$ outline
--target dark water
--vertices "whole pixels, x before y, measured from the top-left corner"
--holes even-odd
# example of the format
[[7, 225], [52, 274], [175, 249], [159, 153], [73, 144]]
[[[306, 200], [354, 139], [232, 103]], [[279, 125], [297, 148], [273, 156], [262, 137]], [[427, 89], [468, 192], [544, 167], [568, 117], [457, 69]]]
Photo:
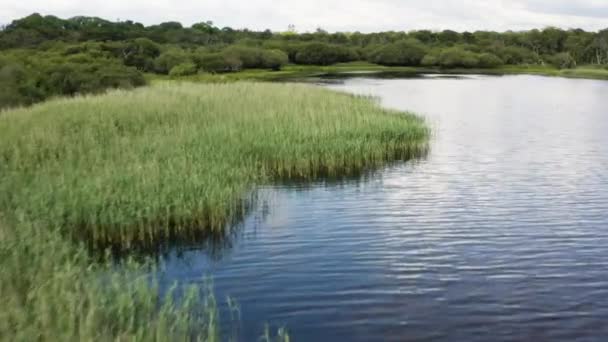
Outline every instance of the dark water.
[[241, 309], [240, 338], [255, 341], [267, 321], [273, 326], [287, 326], [294, 341], [485, 341], [520, 340], [605, 341], [608, 337], [608, 82], [524, 76], [469, 76], [458, 78], [427, 77], [408, 79], [355, 78], [329, 85], [334, 89], [378, 96], [385, 106], [416, 111], [427, 118], [435, 132], [427, 158], [391, 167], [366, 178], [335, 184], [269, 187], [260, 190], [269, 205], [252, 214], [234, 239], [215, 249], [193, 250], [167, 258], [166, 279], [199, 283], [206, 273], [212, 275], [219, 298], [229, 295], [237, 299]]

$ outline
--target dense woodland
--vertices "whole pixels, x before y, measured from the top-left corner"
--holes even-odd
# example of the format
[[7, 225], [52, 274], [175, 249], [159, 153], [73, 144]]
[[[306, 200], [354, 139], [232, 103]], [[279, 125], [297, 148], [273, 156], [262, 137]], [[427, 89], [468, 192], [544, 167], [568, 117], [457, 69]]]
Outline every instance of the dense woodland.
[[426, 30], [406, 32], [354, 33], [329, 33], [321, 29], [311, 33], [298, 33], [292, 29], [285, 32], [255, 31], [226, 27], [220, 28], [208, 21], [185, 27], [177, 22], [167, 22], [157, 25], [147, 26], [131, 21], [114, 22], [94, 17], [76, 17], [68, 19], [34, 14], [12, 22], [0, 30], [0, 108], [37, 102], [52, 96], [99, 92], [108, 88], [129, 88], [145, 84], [144, 72], [178, 77], [200, 73], [221, 73], [253, 68], [278, 70], [287, 64], [324, 65], [355, 61], [366, 61], [388, 66], [421, 66], [447, 68], [493, 68], [505, 65], [552, 65], [559, 68], [572, 68], [578, 65], [594, 65], [608, 68], [608, 29], [597, 32], [588, 32], [579, 29], [565, 30], [551, 27], [540, 30], [501, 33], [482, 31], [460, 33], [449, 30], [438, 32]]

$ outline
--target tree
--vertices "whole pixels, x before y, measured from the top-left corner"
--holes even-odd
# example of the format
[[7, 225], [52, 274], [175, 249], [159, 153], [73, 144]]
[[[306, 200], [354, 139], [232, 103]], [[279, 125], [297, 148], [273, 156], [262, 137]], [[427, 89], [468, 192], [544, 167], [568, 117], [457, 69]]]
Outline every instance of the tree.
[[288, 63], [288, 56], [283, 51], [277, 50], [264, 50], [262, 61], [262, 67], [274, 70], [279, 70]]
[[460, 40], [460, 34], [454, 31], [450, 30], [445, 30], [436, 35], [438, 39], [442, 44], [448, 45], [452, 45], [458, 43]]
[[370, 57], [370, 61], [378, 64], [390, 66], [418, 66], [428, 51], [426, 47], [417, 40], [413, 39], [409, 39], [381, 47], [371, 53]]
[[208, 53], [196, 57], [195, 60], [199, 68], [206, 72], [215, 73], [227, 72], [240, 70], [242, 67], [242, 62], [240, 59], [220, 53]]
[[524, 64], [530, 64], [538, 62], [538, 57], [533, 52], [526, 48], [522, 47], [509, 46], [495, 50], [499, 58], [501, 58], [505, 64], [515, 65]]
[[549, 60], [552, 65], [560, 69], [573, 68], [576, 66], [576, 62], [572, 56], [567, 52], [562, 52], [550, 57]]
[[191, 57], [189, 53], [181, 49], [170, 49], [160, 54], [154, 61], [154, 71], [158, 73], [164, 74], [168, 74], [175, 66], [186, 63], [191, 61]]
[[138, 38], [127, 44], [122, 52], [122, 57], [125, 65], [129, 66], [133, 66], [140, 70], [147, 71], [152, 71], [154, 68], [154, 59], [160, 55], [160, 47], [156, 43], [149, 39], [145, 38]]
[[171, 77], [186, 76], [196, 74], [197, 70], [197, 65], [192, 62], [186, 62], [175, 66], [171, 68], [169, 74]]
[[450, 68], [459, 67], [470, 68], [475, 67], [479, 65], [479, 57], [474, 53], [463, 49], [459, 47], [454, 47], [443, 50], [440, 54], [438, 61], [439, 65], [443, 67]]
[[439, 55], [435, 53], [429, 53], [422, 59], [421, 64], [424, 66], [438, 66], [439, 64]]
[[569, 53], [574, 59], [577, 63], [593, 63], [593, 53], [589, 53], [591, 52], [589, 48], [593, 43], [594, 35], [581, 30], [572, 30], [564, 42], [564, 50]]
[[590, 47], [593, 51], [595, 56], [595, 63], [600, 64], [608, 63], [608, 29], [606, 29], [601, 31], [597, 34]]
[[340, 62], [349, 62], [357, 59], [358, 57], [355, 51], [343, 46], [326, 44], [324, 43], [309, 43], [298, 47], [298, 48], [295, 58], [296, 63], [301, 64], [324, 65], [329, 65]]
[[201, 22], [193, 24], [191, 27], [195, 30], [208, 34], [214, 34], [219, 32], [220, 30], [216, 27], [214, 26], [212, 21], [204, 21], [206, 22]]
[[504, 64], [504, 63], [500, 58], [493, 54], [489, 53], [483, 53], [479, 55], [478, 60], [479, 58], [478, 66], [484, 68], [492, 68], [497, 67]]

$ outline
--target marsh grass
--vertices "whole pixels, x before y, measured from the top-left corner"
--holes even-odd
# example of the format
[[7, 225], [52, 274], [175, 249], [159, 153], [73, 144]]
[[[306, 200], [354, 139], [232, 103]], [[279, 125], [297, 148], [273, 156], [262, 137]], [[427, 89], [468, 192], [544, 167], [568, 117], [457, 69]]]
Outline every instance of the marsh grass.
[[[120, 259], [117, 264], [109, 253], [91, 253], [91, 247], [108, 251], [107, 246], [122, 251], [144, 246], [155, 247], [179, 238], [185, 241], [199, 237], [230, 234], [225, 228], [238, 221], [256, 201], [253, 189], [258, 185], [287, 179], [308, 181], [321, 177], [338, 178], [347, 177], [401, 158], [406, 159], [426, 144], [428, 131], [423, 121], [413, 115], [384, 110], [371, 100], [302, 85], [238, 83], [207, 85], [183, 84], [163, 84], [130, 92], [116, 91], [104, 95], [55, 100], [28, 108], [0, 112], [0, 299], [0, 339], [15, 341], [216, 341], [224, 337], [219, 331], [217, 304], [210, 289], [175, 285], [169, 292], [160, 289], [156, 264], [152, 259]], [[262, 340], [289, 341], [287, 332], [280, 328], [274, 337], [265, 329]]]
[[160, 84], [135, 91], [115, 91], [106, 95], [56, 100], [29, 108], [5, 112], [0, 117], [0, 194], [0, 211], [21, 215], [31, 222], [44, 222], [77, 240], [83, 240], [98, 248], [115, 247], [128, 250], [136, 246], [153, 246], [171, 239], [188, 239], [223, 231], [226, 225], [238, 219], [247, 211], [255, 185], [283, 179], [311, 180], [323, 177], [341, 177], [360, 173], [366, 169], [378, 167], [396, 159], [407, 159], [426, 144], [428, 132], [424, 122], [414, 115], [386, 110], [370, 99], [332, 92], [328, 90], [304, 85], [251, 83], [215, 84]]
[[119, 267], [109, 261], [92, 263], [86, 250], [67, 241], [56, 230], [23, 222], [8, 225], [4, 219], [0, 224], [0, 229], [3, 233], [0, 245], [0, 291], [2, 302], [0, 313], [0, 340], [16, 341], [216, 341], [220, 339], [217, 305], [211, 291], [193, 286], [186, 288], [174, 286], [163, 294], [159, 288], [154, 264], [124, 260]]

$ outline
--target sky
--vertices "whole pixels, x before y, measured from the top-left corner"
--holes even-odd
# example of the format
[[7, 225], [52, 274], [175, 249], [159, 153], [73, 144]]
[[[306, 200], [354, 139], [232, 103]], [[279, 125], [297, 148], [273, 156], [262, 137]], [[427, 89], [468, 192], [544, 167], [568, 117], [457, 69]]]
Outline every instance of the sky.
[[65, 18], [79, 15], [96, 16], [111, 20], [132, 20], [148, 25], [169, 21], [178, 21], [187, 26], [197, 22], [212, 20], [218, 27], [246, 28], [260, 30], [285, 31], [291, 23], [299, 33], [322, 28], [330, 32], [341, 31], [373, 32], [390, 30], [405, 31], [420, 29], [469, 31], [480, 30], [522, 30], [552, 26], [567, 28], [581, 28], [594, 31], [608, 27], [608, 0], [152, 0], [0, 0], [0, 24], [8, 24], [14, 19], [36, 12], [45, 15], [53, 15]]

